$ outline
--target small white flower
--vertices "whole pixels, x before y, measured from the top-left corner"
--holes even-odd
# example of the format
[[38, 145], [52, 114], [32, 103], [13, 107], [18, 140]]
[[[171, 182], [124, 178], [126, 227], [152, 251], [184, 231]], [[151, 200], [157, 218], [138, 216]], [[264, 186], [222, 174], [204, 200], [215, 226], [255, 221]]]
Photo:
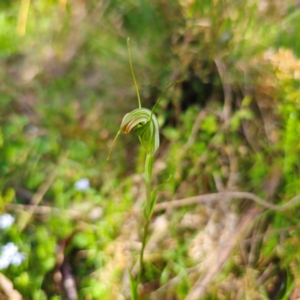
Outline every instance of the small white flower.
[[18, 253], [18, 247], [13, 244], [15, 243], [10, 242], [6, 244], [7, 245], [2, 246], [2, 255], [0, 256], [8, 258], [9, 259], [17, 253]]
[[15, 218], [9, 214], [5, 214], [1, 216], [0, 217], [0, 229], [4, 229], [9, 228], [12, 224], [14, 222]]
[[88, 178], [83, 178], [81, 179], [76, 182], [75, 181], [74, 188], [79, 191], [83, 191], [87, 190], [90, 186], [90, 183]]
[[18, 248], [14, 243], [10, 242], [5, 245], [1, 247], [0, 264], [0, 270], [3, 269], [7, 268], [10, 264], [15, 266], [19, 266], [25, 259], [25, 254], [23, 253], [18, 252]]
[[16, 253], [13, 257], [11, 257], [10, 263], [15, 266], [19, 266], [25, 259], [25, 254], [23, 253], [18, 253], [20, 252]]
[[7, 258], [0, 256], [0, 270], [4, 269], [8, 267], [10, 262]]

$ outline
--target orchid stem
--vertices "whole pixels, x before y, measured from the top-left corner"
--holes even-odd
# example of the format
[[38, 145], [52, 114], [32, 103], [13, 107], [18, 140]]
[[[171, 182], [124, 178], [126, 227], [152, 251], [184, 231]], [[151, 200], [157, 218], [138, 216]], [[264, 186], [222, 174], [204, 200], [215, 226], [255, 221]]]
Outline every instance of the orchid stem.
[[145, 166], [145, 174], [146, 196], [146, 211], [144, 223], [144, 229], [142, 241], [142, 248], [140, 254], [140, 268], [138, 278], [138, 282], [141, 282], [141, 278], [144, 272], [144, 254], [147, 241], [148, 228], [150, 223], [150, 218], [151, 196], [151, 190], [152, 172], [153, 168], [154, 156], [149, 154], [146, 155]]

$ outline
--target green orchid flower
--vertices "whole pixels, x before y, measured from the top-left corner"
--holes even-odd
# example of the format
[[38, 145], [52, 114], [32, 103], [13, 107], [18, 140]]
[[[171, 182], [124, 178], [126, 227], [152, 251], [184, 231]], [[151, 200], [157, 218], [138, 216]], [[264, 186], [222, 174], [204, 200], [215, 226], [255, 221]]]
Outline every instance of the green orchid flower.
[[134, 278], [130, 273], [131, 294], [133, 300], [138, 300], [138, 285], [141, 281], [141, 277], [144, 269], [143, 259], [146, 242], [148, 228], [152, 214], [153, 214], [157, 194], [159, 186], [152, 190], [151, 184], [154, 159], [154, 153], [158, 150], [160, 142], [159, 139], [159, 128], [156, 116], [155, 116], [154, 111], [157, 105], [165, 93], [169, 88], [182, 80], [175, 81], [166, 87], [154, 106], [151, 110], [142, 107], [138, 88], [132, 66], [132, 64], [129, 43], [129, 39], [127, 40], [128, 48], [128, 53], [131, 71], [137, 95], [139, 107], [128, 113], [123, 118], [119, 130], [114, 139], [107, 159], [109, 159], [111, 153], [117, 139], [121, 132], [127, 134], [132, 131], [136, 133], [140, 141], [140, 142], [146, 153], [145, 164], [145, 171], [146, 199], [143, 212], [144, 220], [144, 229], [142, 243], [142, 248], [140, 254], [140, 269], [137, 278]]
[[127, 41], [128, 47], [128, 51], [130, 66], [131, 71], [137, 95], [139, 107], [128, 113], [124, 116], [119, 130], [114, 140], [107, 159], [109, 159], [111, 153], [117, 139], [120, 133], [123, 132], [127, 134], [133, 130], [137, 134], [142, 145], [148, 155], [152, 155], [156, 152], [159, 147], [159, 128], [156, 116], [153, 112], [155, 108], [161, 97], [159, 98], [152, 111], [146, 108], [141, 108], [141, 102], [137, 84], [133, 70], [130, 51], [129, 44], [129, 37]]
[[130, 132], [133, 129], [136, 134], [138, 135], [139, 139], [147, 154], [152, 155], [156, 152], [159, 147], [159, 129], [157, 119], [155, 115], [149, 109], [143, 108], [138, 108], [125, 115], [123, 119], [120, 127], [122, 131], [126, 134]]

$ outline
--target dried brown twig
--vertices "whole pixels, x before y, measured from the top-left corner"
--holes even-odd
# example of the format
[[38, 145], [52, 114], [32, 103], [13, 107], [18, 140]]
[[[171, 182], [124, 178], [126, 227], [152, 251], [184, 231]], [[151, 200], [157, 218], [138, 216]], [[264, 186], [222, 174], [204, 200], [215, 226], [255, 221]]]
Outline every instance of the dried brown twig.
[[226, 64], [219, 58], [214, 59], [216, 66], [219, 73], [222, 84], [223, 85], [224, 97], [223, 117], [225, 128], [229, 127], [231, 112], [232, 92], [232, 87], [230, 84], [226, 67]]
[[26, 217], [25, 217], [21, 220], [20, 221], [19, 225], [20, 231], [23, 231], [28, 224], [31, 218], [34, 213], [36, 208], [40, 203], [48, 190], [57, 176], [58, 172], [59, 172], [59, 168], [63, 162], [64, 162], [68, 155], [68, 151], [66, 151], [61, 157], [58, 163], [49, 173], [45, 180], [41, 185], [37, 191], [33, 196], [31, 200], [31, 206], [28, 208]]
[[217, 251], [214, 258], [213, 263], [207, 271], [206, 274], [199, 278], [196, 282], [191, 290], [188, 294], [185, 300], [194, 300], [201, 299], [205, 292], [208, 285], [215, 276], [220, 270], [230, 255], [232, 251], [237, 243], [241, 235], [244, 231], [260, 212], [258, 209], [254, 208], [247, 213], [242, 219], [237, 227], [236, 231], [232, 234], [230, 238], [224, 246], [223, 244], [221, 251]]
[[295, 206], [300, 200], [300, 194], [297, 195], [284, 204], [280, 205], [276, 205], [268, 202], [264, 200], [258, 196], [254, 194], [249, 192], [231, 191], [223, 191], [225, 192], [214, 193], [201, 195], [188, 198], [159, 203], [155, 206], [154, 210], [157, 211], [163, 210], [171, 208], [180, 207], [202, 203], [204, 203], [226, 199], [227, 200], [237, 199], [244, 200], [249, 200], [253, 201], [257, 203], [265, 208], [271, 209], [277, 211], [284, 211], [289, 209]]
[[20, 204], [8, 204], [4, 207], [8, 210], [11, 210], [16, 211], [14, 210], [29, 211], [33, 211], [34, 214], [38, 214], [42, 215], [49, 214], [59, 214], [57, 215], [64, 213], [68, 214], [69, 217], [73, 219], [79, 219], [84, 217], [85, 213], [81, 211], [73, 209], [63, 209], [55, 207], [45, 206], [40, 206]]

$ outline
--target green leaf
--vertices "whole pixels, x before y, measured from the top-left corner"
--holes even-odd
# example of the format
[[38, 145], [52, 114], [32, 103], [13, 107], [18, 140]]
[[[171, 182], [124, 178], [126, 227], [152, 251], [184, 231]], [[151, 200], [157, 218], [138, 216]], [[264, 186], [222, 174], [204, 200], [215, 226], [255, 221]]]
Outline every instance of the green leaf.
[[132, 300], [138, 300], [138, 284], [130, 272], [129, 271], [130, 281], [130, 288], [131, 296]]
[[168, 179], [164, 182], [159, 185], [151, 192], [150, 199], [149, 213], [147, 215], [146, 206], [145, 204], [144, 211], [144, 216], [146, 220], [149, 220], [152, 216], [156, 202], [156, 199], [158, 191], [163, 185], [169, 181], [172, 176], [170, 175]]
[[150, 219], [153, 213], [156, 202], [156, 198], [158, 191], [158, 187], [156, 187], [152, 192], [150, 198], [150, 207], [148, 219]]

